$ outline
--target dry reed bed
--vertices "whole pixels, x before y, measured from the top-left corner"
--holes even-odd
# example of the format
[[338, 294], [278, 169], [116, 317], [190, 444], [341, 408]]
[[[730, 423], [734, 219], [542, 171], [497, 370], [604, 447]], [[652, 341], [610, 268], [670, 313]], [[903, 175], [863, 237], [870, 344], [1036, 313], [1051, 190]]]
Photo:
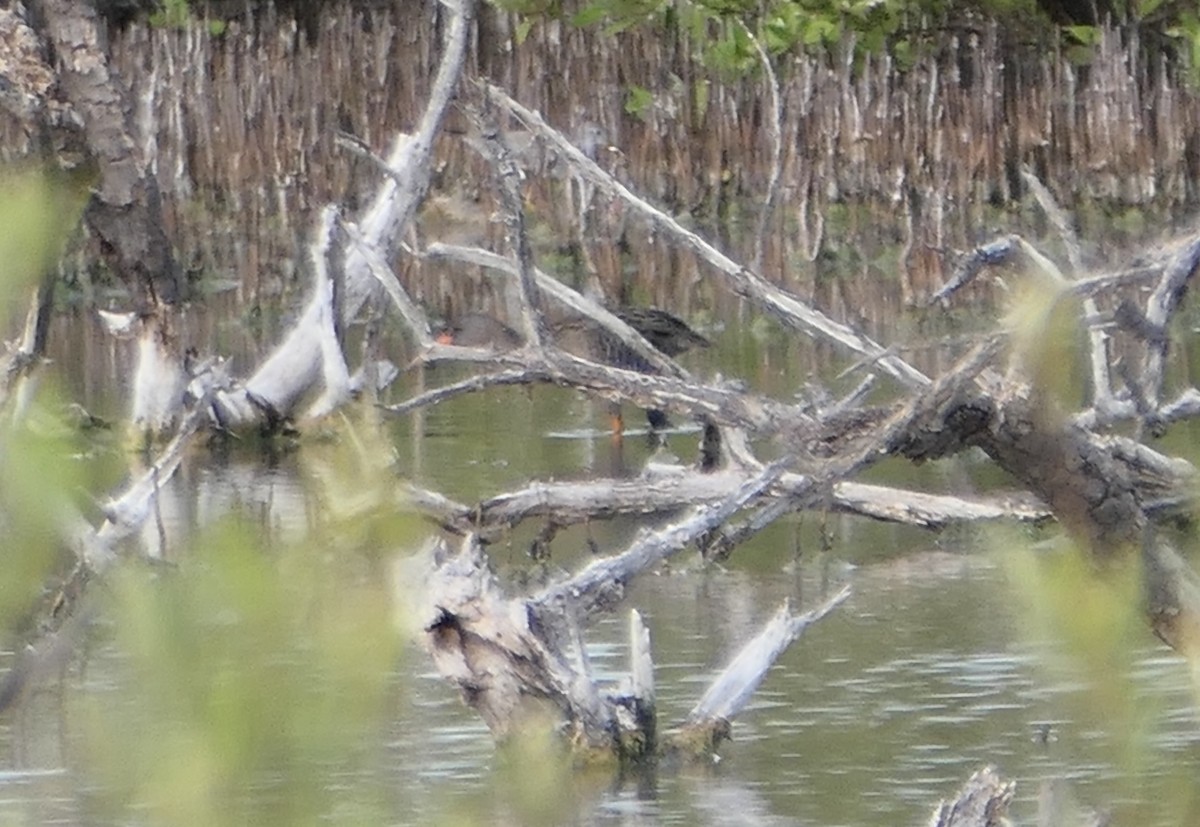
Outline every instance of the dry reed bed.
[[[996, 209], [1020, 199], [1019, 164], [1031, 164], [1068, 207], [1092, 198], [1176, 215], [1195, 204], [1200, 176], [1200, 99], [1162, 59], [1146, 60], [1133, 32], [1104, 31], [1094, 64], [1083, 71], [1055, 52], [1032, 58], [1006, 43], [994, 22], [946, 34], [905, 72], [887, 55], [856, 59], [849, 37], [834, 53], [791, 56], [777, 65], [783, 101], [781, 194], [766, 243], [763, 270], [809, 294], [820, 290], [821, 266], [796, 266], [849, 236], [865, 236], [870, 254], [848, 263], [851, 274], [882, 275], [887, 299], [910, 301], [941, 276], [942, 252], [974, 243], [995, 227]], [[316, 42], [310, 45], [290, 19], [268, 15], [232, 23], [220, 38], [198, 26], [180, 31], [133, 26], [113, 39], [113, 54], [139, 99], [137, 115], [147, 153], [154, 162], [190, 265], [240, 280], [245, 298], [276, 294], [293, 282], [298, 236], [307, 230], [311, 209], [331, 199], [351, 204], [376, 173], [370, 165], [333, 147], [335, 128], [347, 129], [381, 152], [392, 133], [413, 126], [436, 63], [441, 20], [433, 4], [414, 2], [391, 8], [329, 7]], [[541, 23], [517, 44], [514, 19], [488, 6], [480, 19], [472, 70], [495, 79], [570, 135], [593, 123], [622, 153], [605, 155], [640, 190], [676, 212], [686, 213], [748, 259], [753, 209], [768, 184], [770, 152], [766, 89], [760, 77], [726, 82], [700, 67], [685, 33], [629, 33], [616, 38], [554, 22]], [[650, 275], [636, 286], [652, 300], [663, 301], [696, 281], [695, 264], [660, 249], [599, 203], [583, 233], [576, 210], [561, 208], [566, 182], [549, 177], [531, 185], [530, 200], [555, 243], [584, 239], [584, 259], [612, 285]], [[471, 209], [484, 170], [461, 142], [448, 138], [441, 150], [441, 188], [466, 204], [467, 233], [489, 238], [486, 200]], [[626, 94], [633, 84], [651, 90], [654, 102], [637, 116], [625, 113]], [[889, 246], [900, 251], [898, 261], [871, 264]], [[628, 244], [619, 252], [611, 242], [619, 236]]]

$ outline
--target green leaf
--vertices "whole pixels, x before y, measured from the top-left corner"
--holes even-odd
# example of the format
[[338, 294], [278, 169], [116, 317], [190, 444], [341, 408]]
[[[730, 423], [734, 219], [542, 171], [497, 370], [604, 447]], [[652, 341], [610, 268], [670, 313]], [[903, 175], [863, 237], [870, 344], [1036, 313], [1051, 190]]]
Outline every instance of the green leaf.
[[803, 35], [803, 43], [808, 46], [815, 46], [830, 43], [837, 39], [839, 32], [839, 24], [832, 19], [819, 17], [812, 17], [806, 23]]
[[1136, 0], [1135, 7], [1136, 17], [1139, 19], [1144, 19], [1150, 16], [1162, 6], [1164, 0]]
[[591, 4], [577, 12], [571, 19], [572, 24], [578, 27], [586, 27], [604, 22], [608, 15], [608, 10], [604, 5], [598, 4]]
[[799, 7], [794, 5], [784, 5], [765, 21], [763, 27], [763, 38], [765, 46], [769, 53], [777, 54], [790, 50], [800, 42], [804, 24]]
[[1073, 25], [1064, 27], [1064, 31], [1076, 40], [1079, 44], [1087, 46], [1092, 46], [1098, 43], [1101, 35], [1099, 27], [1086, 25]]
[[647, 89], [640, 86], [631, 86], [628, 90], [624, 107], [625, 112], [639, 118], [643, 118], [653, 103], [653, 94]]

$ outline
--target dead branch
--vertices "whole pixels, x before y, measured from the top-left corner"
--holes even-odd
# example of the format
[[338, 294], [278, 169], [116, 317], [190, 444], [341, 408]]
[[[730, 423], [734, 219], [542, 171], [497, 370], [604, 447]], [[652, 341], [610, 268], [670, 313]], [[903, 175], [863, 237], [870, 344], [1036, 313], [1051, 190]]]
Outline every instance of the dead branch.
[[[590, 672], [581, 630], [607, 575], [595, 576], [603, 570], [629, 576], [687, 544], [703, 515], [659, 532], [655, 541], [638, 541], [623, 553], [585, 568], [583, 572], [527, 600], [504, 598], [476, 539], [469, 535], [454, 555], [439, 540], [425, 554], [424, 575], [416, 590], [423, 600], [419, 615], [425, 641], [441, 673], [459, 686], [465, 701], [479, 712], [495, 736], [502, 738], [532, 720], [559, 722], [577, 751], [592, 759], [601, 755], [620, 763], [653, 761], [659, 750], [654, 707], [655, 690], [648, 632], [636, 611], [631, 614], [631, 672], [615, 692], [601, 692]], [[689, 758], [708, 758], [729, 731], [729, 721], [741, 710], [774, 661], [810, 625], [826, 615], [850, 594], [845, 588], [815, 610], [796, 616], [786, 606], [755, 640], [751, 641], [699, 702], [683, 728], [665, 747]], [[727, 503], [730, 509], [763, 488], [780, 471], [776, 467]], [[711, 517], [724, 509], [711, 509]]]
[[[1040, 179], [1030, 169], [1022, 169], [1022, 176], [1044, 212], [1055, 227], [1065, 246], [1072, 276], [1076, 279], [1084, 270], [1081, 246], [1069, 219]], [[1089, 325], [1087, 330], [1091, 347], [1090, 352], [1093, 405], [1100, 412], [1111, 411], [1115, 403], [1111, 381], [1107, 333], [1099, 326]], [[1083, 298], [1083, 308], [1088, 317], [1097, 317], [1098, 310], [1094, 299], [1089, 296]]]
[[711, 727], [716, 720], [730, 720], [744, 708], [770, 668], [778, 658], [809, 626], [823, 618], [850, 596], [848, 585], [821, 603], [818, 607], [802, 614], [794, 614], [789, 603], [785, 603], [757, 636], [743, 647], [730, 663], [714, 680], [705, 693], [689, 713], [687, 726]]
[[337, 214], [335, 207], [328, 206], [322, 211], [319, 237], [313, 257], [315, 277], [314, 294], [321, 300], [315, 304], [319, 309], [314, 319], [316, 324], [312, 334], [319, 343], [322, 393], [305, 415], [309, 418], [319, 418], [333, 411], [349, 398], [350, 378], [339, 334], [340, 326], [337, 283], [329, 272], [330, 251]]
[[735, 513], [778, 481], [784, 470], [785, 463], [774, 463], [741, 485], [718, 505], [696, 508], [681, 521], [640, 537], [624, 552], [613, 557], [593, 562], [567, 581], [549, 587], [530, 599], [531, 606], [550, 607], [561, 601], [573, 606], [583, 617], [598, 612], [622, 597], [625, 585], [636, 575], [666, 558], [726, 521]]
[[[686, 371], [673, 360], [655, 348], [625, 322], [592, 299], [579, 293], [535, 267], [534, 274], [538, 289], [547, 297], [569, 311], [591, 319], [608, 331], [664, 375], [685, 379], [690, 378]], [[517, 277], [517, 268], [511, 261], [490, 251], [435, 242], [427, 246], [423, 253], [424, 257], [433, 260], [450, 260], [488, 268], [510, 277]]]
[[0, 374], [4, 375], [0, 388], [0, 407], [6, 406], [11, 393], [15, 399], [9, 414], [14, 422], [22, 419], [32, 399], [34, 384], [31, 380], [45, 351], [47, 330], [53, 310], [53, 296], [56, 279], [53, 275], [45, 279], [32, 293], [21, 336], [14, 342], [6, 343], [4, 354], [0, 355]]
[[902, 359], [887, 353], [886, 349], [854, 330], [833, 320], [738, 264], [670, 217], [633, 193], [573, 146], [537, 114], [519, 104], [499, 88], [489, 85], [486, 90], [489, 99], [521, 120], [527, 127], [541, 135], [584, 177], [609, 195], [622, 201], [654, 226], [710, 264], [725, 276], [733, 292], [748, 298], [792, 327], [820, 336], [862, 355], [878, 358], [881, 367], [911, 390], [929, 385], [929, 379]]
[[[559, 527], [619, 516], [659, 514], [724, 500], [749, 479], [748, 474], [727, 469], [699, 475], [691, 467], [677, 466], [670, 468], [655, 467], [654, 473], [631, 479], [604, 478], [582, 481], [534, 482], [521, 489], [495, 495], [475, 505], [455, 503], [438, 494], [405, 486], [405, 496], [411, 499], [411, 506], [456, 533], [476, 532], [484, 539], [494, 539], [527, 519], [544, 519]], [[825, 505], [833, 510], [883, 521], [937, 530], [953, 524], [1003, 519], [1039, 523], [1052, 515], [1037, 499], [1021, 492], [970, 497], [931, 494], [910, 490], [845, 481], [835, 484]], [[800, 475], [785, 472], [767, 494], [771, 499], [799, 495], [809, 483]]]
[[[1020, 236], [1012, 235], [981, 246], [962, 259], [951, 280], [937, 291], [930, 302], [946, 299], [989, 266], [1030, 264], [1062, 287], [1062, 296], [1075, 295], [1089, 299], [1098, 292], [1147, 282], [1157, 277], [1157, 287], [1147, 302], [1147, 311], [1139, 316], [1140, 322], [1156, 334], [1137, 336], [1145, 348], [1145, 358], [1132, 395], [1117, 396], [1111, 390], [1107, 336], [1102, 329], [1106, 318], [1091, 303], [1085, 302], [1086, 313], [1095, 323], [1087, 325], [1091, 343], [1093, 404], [1074, 416], [1075, 424], [1087, 430], [1135, 418], [1161, 426], [1193, 415], [1193, 389], [1186, 389], [1173, 402], [1161, 404], [1163, 368], [1170, 341], [1160, 332], [1166, 330], [1170, 316], [1178, 306], [1190, 278], [1200, 264], [1200, 234], [1152, 256], [1155, 262], [1115, 273], [1068, 283], [1054, 264]], [[1042, 205], [1050, 214], [1062, 212], [1042, 187]]]
[[[371, 204], [357, 224], [357, 242], [349, 249], [344, 266], [346, 287], [341, 314], [342, 321], [352, 319], [377, 290], [378, 274], [369, 251], [387, 251], [393, 248], [428, 189], [433, 145], [461, 74], [475, 11], [473, 0], [445, 4], [453, 11], [445, 37], [445, 47], [427, 106], [415, 134], [397, 136], [386, 162], [394, 173], [381, 183]], [[264, 407], [286, 415], [319, 378], [323, 359], [320, 330], [327, 303], [318, 290], [289, 334], [242, 387], [220, 399], [224, 421], [235, 427], [257, 422]]]
[[1029, 167], [1022, 167], [1021, 176], [1063, 242], [1072, 273], [1076, 276], [1084, 272], [1084, 266], [1081, 246], [1071, 220], [1065, 211], [1060, 207], [1047, 187]]
[[499, 128], [491, 114], [474, 112], [471, 117], [480, 133], [481, 140], [473, 144], [481, 147], [495, 174], [497, 190], [502, 204], [508, 244], [514, 255], [517, 265], [516, 283], [523, 331], [527, 345], [537, 351], [541, 347], [543, 337], [540, 294], [535, 281], [532, 249], [526, 231], [525, 213], [520, 185], [520, 171], [505, 144]]
[[352, 225], [343, 222], [341, 226], [354, 248], [362, 258], [370, 275], [388, 296], [421, 347], [428, 348], [433, 344], [432, 332], [427, 318], [417, 304], [413, 302], [391, 269], [377, 245], [370, 242]]
[[1156, 283], [1165, 268], [1165, 262], [1131, 267], [1132, 268], [1110, 273], [1103, 273], [1079, 279], [1066, 288], [1073, 294], [1079, 296], [1092, 296], [1129, 287], [1136, 287]]
[[627, 400], [646, 407], [705, 417], [716, 423], [743, 428], [755, 434], [816, 434], [817, 423], [798, 407], [755, 396], [739, 389], [699, 384], [669, 377], [655, 376], [589, 361], [548, 347], [541, 356], [527, 351], [504, 354], [483, 350], [450, 346], [433, 346], [424, 358], [431, 361], [442, 356], [479, 361], [523, 365], [520, 369], [477, 377], [433, 390], [383, 409], [398, 415], [463, 394], [501, 385], [544, 383], [559, 384], [618, 401]]
[[1007, 811], [1012, 802], [1016, 787], [1014, 782], [1004, 782], [992, 767], [985, 767], [972, 775], [952, 800], [942, 802], [935, 810], [929, 823], [929, 827], [1008, 827]]
[[705, 556], [720, 558], [726, 556], [731, 549], [791, 511], [811, 506], [827, 496], [827, 492], [832, 485], [878, 461], [889, 454], [906, 451], [913, 434], [914, 425], [960, 394], [991, 361], [999, 351], [1001, 339], [993, 338], [977, 347], [929, 389], [898, 409], [889, 419], [868, 436], [849, 443], [844, 449], [817, 472], [784, 495], [766, 503], [741, 523], [726, 525], [706, 539]]
[[116, 558], [116, 548], [119, 543], [132, 535], [153, 513], [159, 491], [173, 476], [200, 430], [209, 423], [209, 404], [202, 400], [188, 414], [178, 428], [175, 435], [144, 472], [127, 487], [124, 492], [104, 505], [105, 520], [98, 528], [80, 533], [74, 538], [78, 558], [87, 569], [94, 573], [102, 573]]
[[1058, 267], [1019, 235], [1013, 234], [979, 246], [961, 258], [949, 280], [931, 296], [928, 303], [932, 305], [946, 300], [973, 281], [989, 267], [1030, 264], [1053, 279], [1058, 286], [1066, 288], [1067, 282]]
[[[1200, 235], [1196, 235], [1179, 249], [1164, 271], [1156, 288], [1147, 301], [1145, 317], [1147, 322], [1160, 330], [1166, 330], [1168, 322], [1182, 300], [1191, 278], [1200, 264]], [[1165, 337], [1157, 341], [1147, 343], [1146, 354], [1141, 373], [1142, 387], [1155, 409], [1161, 397], [1165, 366], [1169, 342]]]
[[1037, 499], [1023, 492], [999, 495], [967, 497], [940, 495], [848, 482], [842, 482], [835, 486], [830, 505], [835, 510], [888, 522], [917, 526], [934, 530], [940, 530], [955, 524], [1005, 519], [1014, 521], [1036, 523], [1052, 518], [1051, 512]]
[[[485, 390], [489, 388], [516, 385], [526, 385], [538, 382], [553, 382], [552, 376], [545, 372], [538, 372], [522, 366], [522, 368], [478, 375], [416, 395], [403, 402], [380, 407], [390, 413], [402, 415], [424, 407], [436, 405], [461, 395]], [[490, 362], [493, 355], [489, 352], [477, 354], [479, 359]], [[455, 350], [478, 350], [471, 348], [456, 348]], [[454, 346], [440, 346], [447, 348]]]

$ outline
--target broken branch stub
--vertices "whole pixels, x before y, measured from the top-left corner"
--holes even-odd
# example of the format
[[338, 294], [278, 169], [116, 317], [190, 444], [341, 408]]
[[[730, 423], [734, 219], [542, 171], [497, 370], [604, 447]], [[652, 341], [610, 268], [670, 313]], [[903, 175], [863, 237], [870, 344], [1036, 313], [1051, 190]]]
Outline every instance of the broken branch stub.
[[1004, 781], [990, 765], [975, 772], [961, 788], [954, 799], [941, 802], [935, 810], [929, 822], [929, 827], [1008, 827], [1007, 811], [1012, 802], [1016, 787], [1015, 782]]
[[[429, 567], [423, 589], [425, 602], [420, 617], [427, 646], [440, 673], [458, 686], [466, 703], [479, 713], [495, 737], [502, 739], [528, 721], [542, 718], [549, 712], [568, 721], [578, 717], [576, 699], [571, 696], [574, 677], [561, 657], [548, 650], [521, 602], [505, 599], [475, 536], [466, 537], [457, 553], [452, 553], [439, 539], [428, 552]], [[604, 744], [605, 732], [586, 733], [597, 747]]]
[[[596, 607], [596, 593], [616, 584], [599, 578], [626, 578], [661, 558], [660, 544], [644, 542], [619, 555], [529, 599], [505, 598], [476, 537], [469, 534], [454, 553], [439, 539], [424, 553], [422, 579], [416, 584], [419, 601], [418, 619], [425, 643], [440, 673], [458, 687], [465, 702], [479, 713], [497, 740], [506, 738], [535, 721], [544, 724], [549, 719], [583, 758], [607, 758], [621, 764], [652, 761], [664, 746], [671, 754], [692, 758], [710, 757], [729, 731], [730, 720], [740, 712], [775, 660], [807, 627], [828, 614], [849, 595], [847, 587], [810, 612], [794, 616], [786, 606], [757, 638], [751, 641], [702, 698], [684, 726], [665, 745], [659, 744], [650, 635], [636, 610], [630, 617], [631, 673], [613, 690], [602, 691], [589, 668], [582, 623]], [[687, 544], [685, 534], [667, 532], [662, 543]]]
[[789, 602], [784, 604], [758, 636], [745, 646], [713, 683], [689, 714], [688, 719], [693, 722], [716, 718], [729, 719], [741, 711], [765, 675], [766, 670], [790, 644], [796, 640], [811, 624], [821, 619], [849, 597], [851, 591], [847, 585], [817, 608], [799, 615], [794, 614]]

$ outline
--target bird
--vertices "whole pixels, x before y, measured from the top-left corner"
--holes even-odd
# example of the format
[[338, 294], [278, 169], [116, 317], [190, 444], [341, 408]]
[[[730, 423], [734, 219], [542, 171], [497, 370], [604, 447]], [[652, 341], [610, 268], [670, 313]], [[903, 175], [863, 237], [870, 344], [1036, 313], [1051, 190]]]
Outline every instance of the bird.
[[652, 345], [667, 356], [674, 357], [686, 352], [695, 347], [709, 347], [712, 343], [706, 338], [692, 329], [682, 320], [668, 312], [656, 308], [627, 306], [615, 308], [614, 314], [644, 337]]
[[[553, 324], [550, 333], [563, 349], [615, 367], [646, 373], [655, 373], [655, 368], [646, 358], [598, 323], [588, 317], [576, 317]], [[669, 357], [675, 357], [696, 347], [709, 347], [711, 342], [673, 314], [658, 308], [623, 306], [611, 310], [615, 315], [645, 338], [652, 346]], [[522, 337], [509, 326], [487, 314], [471, 313], [459, 317], [442, 328], [435, 338], [438, 343], [477, 347], [491, 347], [499, 351], [513, 350], [522, 344]], [[646, 412], [651, 429], [658, 432], [669, 425], [666, 414], [659, 410], [649, 408]], [[618, 402], [610, 410], [614, 435], [619, 435], [625, 427]]]
[[522, 337], [513, 329], [499, 320], [489, 315], [481, 313], [469, 313], [461, 316], [446, 325], [436, 334], [435, 339], [439, 344], [481, 348], [489, 347], [501, 352], [514, 350], [523, 344]]
[[[590, 318], [578, 317], [561, 322], [555, 326], [553, 332], [566, 349], [578, 351], [599, 361], [615, 366], [646, 373], [654, 373], [654, 368], [645, 357], [626, 344], [617, 336]], [[669, 357], [675, 357], [695, 347], [709, 347], [710, 341], [693, 330], [682, 320], [668, 312], [655, 308], [622, 306], [611, 310], [615, 315], [645, 338], [653, 347]]]

